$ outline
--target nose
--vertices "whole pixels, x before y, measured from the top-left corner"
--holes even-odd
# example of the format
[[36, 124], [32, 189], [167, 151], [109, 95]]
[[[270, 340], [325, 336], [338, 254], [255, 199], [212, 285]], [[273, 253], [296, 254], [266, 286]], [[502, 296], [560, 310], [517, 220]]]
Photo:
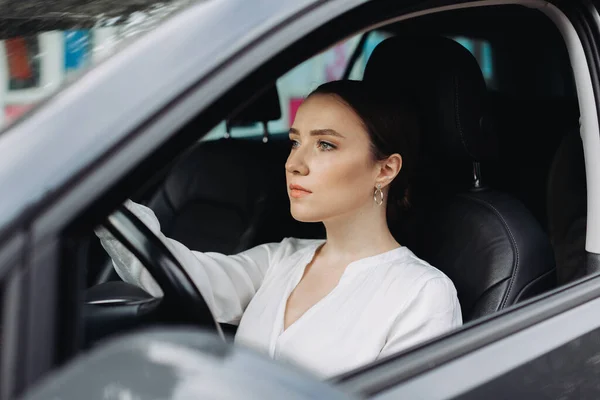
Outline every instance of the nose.
[[305, 155], [303, 150], [301, 146], [300, 147], [292, 150], [285, 164], [285, 168], [287, 173], [294, 175], [306, 175], [309, 173], [309, 169], [305, 159]]

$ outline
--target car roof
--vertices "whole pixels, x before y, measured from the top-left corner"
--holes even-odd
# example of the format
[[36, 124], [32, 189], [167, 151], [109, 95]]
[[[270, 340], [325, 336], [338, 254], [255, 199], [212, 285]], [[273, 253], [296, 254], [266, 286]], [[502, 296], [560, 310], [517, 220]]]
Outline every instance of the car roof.
[[169, 4], [182, 4], [181, 12], [176, 13], [154, 29], [135, 39], [122, 50], [90, 70], [46, 101], [25, 118], [8, 127], [0, 135], [0, 187], [4, 188], [0, 200], [0, 231], [9, 231], [23, 218], [30, 220], [49, 202], [83, 172], [125, 139], [130, 132], [153, 116], [191, 86], [197, 83], [237, 53], [301, 10], [308, 9], [319, 0], [262, 0], [259, 5], [243, 0], [198, 1], [175, 0]]

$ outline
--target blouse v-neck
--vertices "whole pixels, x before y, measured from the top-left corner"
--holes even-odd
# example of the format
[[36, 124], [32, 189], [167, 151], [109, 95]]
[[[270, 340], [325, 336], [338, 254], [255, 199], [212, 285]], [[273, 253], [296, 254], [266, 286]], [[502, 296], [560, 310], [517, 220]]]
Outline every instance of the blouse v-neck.
[[316, 312], [327, 303], [328, 299], [335, 296], [335, 293], [342, 284], [345, 279], [354, 272], [350, 270], [362, 265], [369, 267], [385, 262], [386, 259], [394, 258], [399, 252], [405, 250], [402, 246], [371, 256], [364, 257], [350, 262], [345, 268], [335, 286], [324, 296], [310, 307], [285, 329], [285, 320], [287, 309], [287, 304], [292, 293], [297, 288], [305, 274], [309, 265], [314, 262], [317, 252], [327, 242], [324, 240], [319, 240], [311, 246], [306, 249], [307, 251], [305, 255], [298, 264], [298, 268], [294, 269], [294, 277], [289, 282], [281, 302], [279, 314], [280, 324], [280, 328], [278, 336], [280, 338], [287, 334], [293, 328], [303, 321], [301, 320], [310, 318], [310, 315]]

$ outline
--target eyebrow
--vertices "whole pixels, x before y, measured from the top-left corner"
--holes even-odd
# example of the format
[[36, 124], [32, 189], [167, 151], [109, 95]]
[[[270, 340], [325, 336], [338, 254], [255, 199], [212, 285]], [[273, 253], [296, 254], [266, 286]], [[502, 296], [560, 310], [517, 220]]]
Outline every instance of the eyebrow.
[[[310, 136], [333, 136], [337, 137], [344, 138], [344, 136], [336, 131], [332, 129], [318, 129], [310, 131]], [[299, 131], [294, 128], [290, 128], [289, 133], [291, 134], [295, 134], [300, 135]]]

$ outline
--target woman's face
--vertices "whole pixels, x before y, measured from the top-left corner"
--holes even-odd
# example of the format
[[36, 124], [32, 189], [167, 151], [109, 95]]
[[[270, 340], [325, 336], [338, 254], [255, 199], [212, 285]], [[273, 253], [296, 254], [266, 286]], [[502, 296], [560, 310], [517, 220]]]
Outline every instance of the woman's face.
[[297, 220], [305, 222], [318, 222], [353, 213], [365, 208], [374, 206], [373, 195], [376, 179], [380, 170], [372, 156], [369, 136], [361, 121], [351, 108], [333, 95], [316, 94], [309, 97], [298, 109], [290, 134], [292, 149], [285, 166], [292, 216]]

